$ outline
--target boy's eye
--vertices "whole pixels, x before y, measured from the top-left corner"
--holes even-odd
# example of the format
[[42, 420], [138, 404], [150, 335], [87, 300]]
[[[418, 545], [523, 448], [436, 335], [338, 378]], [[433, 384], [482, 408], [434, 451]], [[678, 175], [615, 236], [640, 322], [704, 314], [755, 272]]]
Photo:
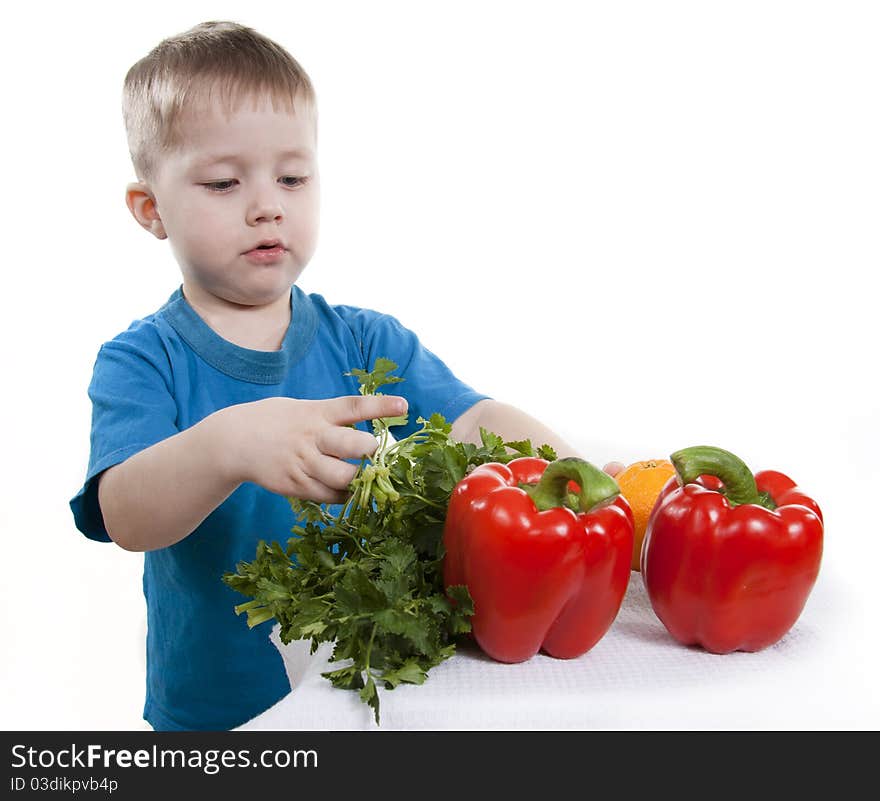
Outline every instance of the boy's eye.
[[203, 185], [211, 191], [222, 192], [227, 191], [233, 187], [236, 182], [234, 178], [227, 180], [223, 180], [204, 183]]
[[279, 179], [284, 186], [291, 187], [295, 187], [306, 183], [307, 179], [303, 177], [293, 176], [284, 176]]

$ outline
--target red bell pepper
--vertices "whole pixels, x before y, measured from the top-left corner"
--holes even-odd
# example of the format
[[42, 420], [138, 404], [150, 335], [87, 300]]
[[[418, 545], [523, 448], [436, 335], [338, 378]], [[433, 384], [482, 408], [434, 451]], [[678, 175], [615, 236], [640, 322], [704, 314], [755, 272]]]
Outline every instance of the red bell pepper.
[[[456, 485], [450, 499], [444, 531], [444, 585], [467, 585], [475, 606], [471, 622], [474, 639], [485, 653], [501, 662], [519, 662], [529, 659], [541, 649], [556, 658], [578, 657], [595, 645], [611, 625], [620, 608], [629, 578], [633, 536], [633, 514], [612, 477], [583, 460], [570, 458], [551, 461], [524, 456], [506, 464], [490, 463], [477, 467]], [[575, 496], [568, 493], [575, 482], [577, 511], [567, 506]]]
[[776, 643], [789, 631], [801, 613], [818, 575], [823, 547], [823, 517], [817, 503], [802, 492], [789, 477], [775, 471], [750, 472], [747, 466], [733, 454], [718, 448], [699, 446], [678, 451], [670, 457], [678, 473], [663, 488], [651, 512], [641, 553], [641, 573], [652, 608], [673, 637], [684, 644], [698, 644], [710, 652], [757, 651]]

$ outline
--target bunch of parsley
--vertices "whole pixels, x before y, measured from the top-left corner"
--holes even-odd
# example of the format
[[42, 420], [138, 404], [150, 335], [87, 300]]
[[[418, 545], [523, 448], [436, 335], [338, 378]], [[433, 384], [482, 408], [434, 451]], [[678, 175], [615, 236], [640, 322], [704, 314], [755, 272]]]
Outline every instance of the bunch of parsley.
[[[455, 654], [455, 639], [469, 631], [473, 605], [466, 586], [444, 587], [442, 531], [451, 490], [473, 467], [488, 462], [506, 462], [520, 455], [537, 455], [552, 461], [556, 456], [548, 445], [535, 451], [529, 441], [506, 442], [499, 436], [481, 428], [481, 445], [452, 441], [450, 424], [438, 413], [427, 419], [419, 418], [420, 430], [396, 442], [388, 428], [406, 423], [406, 416], [373, 420], [373, 430], [380, 442], [372, 457], [364, 458], [350, 486], [350, 499], [333, 515], [328, 507], [309, 501], [288, 499], [298, 521], [286, 546], [259, 541], [254, 561], [238, 563], [237, 572], [224, 574], [225, 583], [253, 600], [235, 607], [236, 614], [246, 613], [250, 628], [274, 618], [280, 625], [281, 642], [310, 638], [312, 654], [321, 642], [335, 642], [331, 660], [345, 665], [324, 675], [335, 687], [358, 691], [379, 722], [379, 682], [389, 691], [403, 682], [422, 684], [429, 669]], [[404, 380], [391, 374], [398, 366], [390, 360], [379, 358], [370, 372], [356, 369], [349, 374], [358, 377], [361, 394], [378, 394], [378, 388]]]

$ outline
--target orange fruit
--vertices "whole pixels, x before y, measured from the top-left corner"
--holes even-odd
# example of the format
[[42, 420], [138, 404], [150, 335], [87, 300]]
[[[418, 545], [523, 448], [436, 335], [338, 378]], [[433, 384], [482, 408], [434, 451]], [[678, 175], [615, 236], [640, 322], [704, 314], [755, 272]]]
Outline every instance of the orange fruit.
[[671, 461], [659, 459], [634, 462], [615, 476], [623, 497], [627, 500], [633, 512], [634, 520], [634, 541], [631, 568], [637, 572], [640, 568], [640, 555], [649, 517], [655, 502], [662, 489], [669, 479], [675, 475], [675, 469]]

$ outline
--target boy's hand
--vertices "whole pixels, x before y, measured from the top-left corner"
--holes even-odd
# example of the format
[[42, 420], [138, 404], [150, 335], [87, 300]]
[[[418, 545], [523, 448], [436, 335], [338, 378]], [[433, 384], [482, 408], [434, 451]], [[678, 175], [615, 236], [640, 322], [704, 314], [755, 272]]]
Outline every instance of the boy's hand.
[[344, 459], [360, 459], [373, 453], [378, 445], [376, 437], [365, 431], [350, 428], [350, 424], [382, 417], [397, 416], [406, 413], [407, 401], [399, 396], [376, 395], [372, 396], [346, 396], [325, 400], [306, 400], [278, 397], [228, 407], [220, 412], [229, 445], [229, 461], [226, 466], [237, 481], [250, 481], [278, 494], [325, 503], [342, 503], [348, 498], [347, 487], [357, 472], [357, 465], [346, 463]]

